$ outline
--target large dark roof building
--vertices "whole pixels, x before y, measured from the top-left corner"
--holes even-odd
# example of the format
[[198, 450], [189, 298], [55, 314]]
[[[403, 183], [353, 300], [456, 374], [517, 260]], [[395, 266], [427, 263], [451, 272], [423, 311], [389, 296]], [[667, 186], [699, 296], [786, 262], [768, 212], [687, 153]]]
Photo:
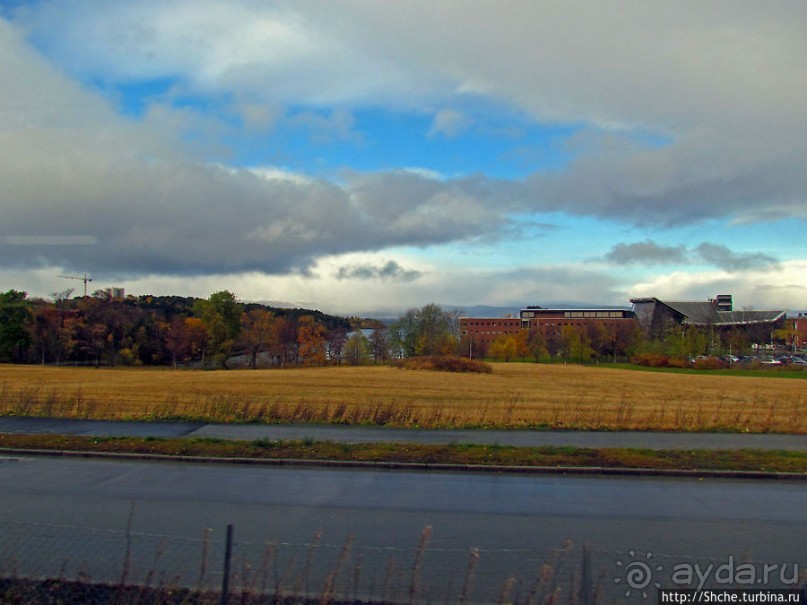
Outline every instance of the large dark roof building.
[[657, 298], [637, 298], [631, 299], [636, 318], [646, 334], [653, 336], [661, 334], [671, 325], [687, 325], [720, 329], [728, 329], [735, 328], [750, 331], [757, 329], [762, 334], [778, 327], [784, 321], [786, 310], [767, 310], [763, 311], [749, 310], [734, 311], [732, 295], [720, 295], [707, 301], [663, 301]]

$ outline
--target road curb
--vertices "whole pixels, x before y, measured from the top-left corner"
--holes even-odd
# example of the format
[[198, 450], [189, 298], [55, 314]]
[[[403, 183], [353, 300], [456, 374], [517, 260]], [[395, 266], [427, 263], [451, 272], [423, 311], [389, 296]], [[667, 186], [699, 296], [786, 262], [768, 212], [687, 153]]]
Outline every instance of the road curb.
[[0, 448], [0, 455], [64, 457], [192, 463], [327, 468], [352, 469], [367, 469], [477, 473], [565, 475], [650, 477], [666, 477], [803, 481], [807, 481], [807, 473], [770, 472], [766, 471], [739, 471], [680, 469], [660, 469], [597, 467], [508, 466], [504, 465], [475, 465], [440, 463], [419, 463], [376, 461], [322, 460], [292, 459], [288, 458], [274, 459], [195, 456], [174, 456], [159, 454], [30, 449], [20, 448]]

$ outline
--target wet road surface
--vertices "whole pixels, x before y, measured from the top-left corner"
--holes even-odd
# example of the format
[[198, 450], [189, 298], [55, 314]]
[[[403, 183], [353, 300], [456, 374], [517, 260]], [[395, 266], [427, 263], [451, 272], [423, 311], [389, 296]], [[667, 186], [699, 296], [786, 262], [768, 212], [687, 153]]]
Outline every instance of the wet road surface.
[[[802, 483], [683, 479], [523, 476], [460, 473], [246, 467], [194, 464], [14, 457], [0, 457], [0, 566], [41, 575], [69, 573], [82, 565], [94, 579], [119, 578], [126, 551], [130, 553], [129, 575], [144, 577], [153, 569], [194, 585], [215, 585], [220, 578], [222, 539], [227, 523], [234, 524], [239, 580], [279, 583], [289, 590], [317, 591], [328, 574], [336, 571], [343, 594], [391, 595], [396, 589], [404, 599], [415, 582], [419, 594], [441, 601], [460, 592], [471, 568], [474, 600], [496, 602], [503, 584], [512, 574], [523, 598], [544, 563], [551, 562], [566, 580], [581, 569], [581, 544], [588, 544], [593, 577], [610, 591], [624, 588], [625, 565], [637, 557], [653, 562], [654, 578], [668, 586], [674, 566], [701, 564], [703, 568], [748, 560], [777, 565], [807, 565], [807, 490]], [[417, 544], [425, 526], [433, 528], [420, 571], [414, 575]], [[205, 542], [205, 528], [213, 529]], [[563, 550], [568, 539], [574, 547]]]

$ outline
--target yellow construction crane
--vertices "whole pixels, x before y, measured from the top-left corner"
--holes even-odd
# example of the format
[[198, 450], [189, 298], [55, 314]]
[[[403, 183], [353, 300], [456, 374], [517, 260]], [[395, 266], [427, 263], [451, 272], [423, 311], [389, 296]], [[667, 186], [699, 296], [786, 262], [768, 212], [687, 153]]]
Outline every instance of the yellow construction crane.
[[79, 280], [83, 281], [84, 285], [84, 296], [87, 297], [87, 288], [88, 282], [93, 281], [93, 278], [87, 276], [85, 273], [83, 277], [79, 276], [63, 275], [58, 276], [63, 278]]

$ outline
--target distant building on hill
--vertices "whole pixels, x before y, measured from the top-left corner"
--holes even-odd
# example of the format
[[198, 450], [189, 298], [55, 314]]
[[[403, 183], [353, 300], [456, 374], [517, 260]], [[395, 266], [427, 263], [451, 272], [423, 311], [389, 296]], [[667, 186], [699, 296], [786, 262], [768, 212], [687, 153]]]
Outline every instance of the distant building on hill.
[[107, 299], [122, 300], [125, 298], [125, 289], [121, 287], [110, 287], [104, 289], [104, 293]]

